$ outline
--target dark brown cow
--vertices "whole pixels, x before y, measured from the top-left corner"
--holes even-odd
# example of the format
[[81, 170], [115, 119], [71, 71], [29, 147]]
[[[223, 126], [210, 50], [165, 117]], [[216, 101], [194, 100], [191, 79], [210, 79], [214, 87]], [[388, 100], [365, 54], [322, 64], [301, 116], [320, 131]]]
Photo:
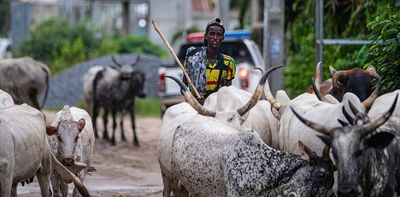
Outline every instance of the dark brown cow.
[[[316, 68], [315, 85], [319, 90], [322, 95], [330, 94], [336, 98], [340, 102], [346, 92], [351, 92], [355, 94], [364, 104], [364, 106], [368, 109], [376, 98], [379, 90], [379, 85], [376, 86], [375, 91], [372, 83], [374, 79], [378, 80], [379, 84], [380, 77], [377, 73], [374, 67], [370, 65], [366, 70], [358, 68], [354, 68], [350, 70], [343, 70], [337, 71], [331, 66], [329, 66], [332, 78], [321, 82], [321, 62], [319, 62]], [[311, 85], [304, 92], [313, 93], [313, 89]]]

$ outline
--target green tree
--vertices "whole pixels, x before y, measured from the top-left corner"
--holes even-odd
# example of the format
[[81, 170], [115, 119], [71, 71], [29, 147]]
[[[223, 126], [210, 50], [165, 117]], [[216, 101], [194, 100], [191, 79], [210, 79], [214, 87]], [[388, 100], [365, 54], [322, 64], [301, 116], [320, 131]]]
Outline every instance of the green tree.
[[[315, 30], [314, 26], [315, 20], [315, 0], [295, 0], [293, 1], [286, 1], [285, 7], [286, 17], [285, 25], [286, 39], [286, 44], [288, 51], [288, 65], [285, 71], [285, 90], [293, 97], [302, 93], [306, 87], [310, 85], [315, 72], [316, 61], [316, 51], [314, 42], [315, 38]], [[379, 12], [384, 3], [371, 0], [354, 1], [332, 0], [324, 0], [324, 38], [341, 39], [368, 39], [368, 35], [370, 31], [367, 27], [368, 22], [372, 20]], [[362, 67], [366, 66], [368, 49], [364, 46], [324, 46], [324, 60], [323, 64], [324, 70], [324, 78], [331, 78], [327, 68], [330, 64], [337, 69], [347, 69], [355, 67]]]
[[372, 65], [376, 67], [378, 72], [382, 78], [383, 92], [387, 92], [392, 91], [396, 89], [400, 89], [400, 43], [400, 1], [387, 1], [386, 0], [387, 4], [382, 11], [382, 14], [376, 17], [372, 22], [368, 24], [372, 31], [371, 36], [371, 40], [373, 40], [373, 44], [369, 48], [370, 52], [369, 53], [368, 59]]
[[31, 32], [31, 38], [25, 41], [21, 46], [21, 55], [27, 55], [31, 56], [36, 59], [43, 61], [51, 66], [51, 65], [60, 54], [65, 53], [65, 48], [67, 44], [71, 44], [80, 39], [84, 47], [80, 51], [85, 57], [89, 57], [94, 50], [98, 48], [99, 43], [98, 39], [94, 35], [94, 31], [89, 28], [83, 23], [75, 24], [71, 24], [67, 19], [63, 18], [52, 18], [40, 24], [34, 29]]
[[31, 56], [35, 59], [42, 61], [49, 65], [51, 70], [55, 74], [77, 63], [91, 59], [100, 56], [118, 53], [140, 53], [151, 54], [163, 58], [167, 58], [167, 54], [165, 50], [150, 41], [148, 37], [129, 35], [121, 38], [105, 36], [94, 36], [102, 34], [90, 28], [84, 23], [73, 24], [64, 18], [53, 18], [42, 23], [31, 31], [31, 38], [23, 43], [21, 49], [21, 55], [26, 55]]
[[10, 0], [0, 0], [0, 36], [8, 36], [8, 35], [10, 28], [10, 23], [9, 25], [10, 19]]
[[119, 43], [119, 47], [118, 52], [121, 53], [138, 53], [151, 54], [165, 59], [168, 55], [165, 50], [164, 50], [157, 45], [151, 42], [147, 36], [137, 36], [129, 35], [125, 37], [123, 37], [118, 41]]

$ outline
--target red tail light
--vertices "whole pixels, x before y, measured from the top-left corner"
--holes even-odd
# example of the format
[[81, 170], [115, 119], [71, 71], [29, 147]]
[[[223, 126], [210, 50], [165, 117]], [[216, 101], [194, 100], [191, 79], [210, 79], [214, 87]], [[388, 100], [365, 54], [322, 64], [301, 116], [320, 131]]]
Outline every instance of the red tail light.
[[247, 89], [249, 87], [249, 83], [248, 70], [247, 68], [240, 68], [239, 73], [240, 83], [241, 89]]
[[166, 90], [166, 80], [165, 73], [163, 72], [159, 72], [158, 88], [159, 95], [160, 94], [164, 94]]

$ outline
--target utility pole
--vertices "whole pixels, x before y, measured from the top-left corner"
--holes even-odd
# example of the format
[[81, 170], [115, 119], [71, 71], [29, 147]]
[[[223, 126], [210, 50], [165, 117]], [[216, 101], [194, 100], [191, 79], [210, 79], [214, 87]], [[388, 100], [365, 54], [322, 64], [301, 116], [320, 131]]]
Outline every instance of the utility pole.
[[123, 26], [123, 35], [128, 35], [130, 32], [130, 2], [129, 0], [125, 1], [127, 0], [123, 1], [122, 2], [122, 10]]
[[[264, 0], [264, 8], [263, 41], [263, 53], [265, 64], [265, 69], [271, 68], [271, 67], [279, 65], [285, 65], [284, 34], [284, 0]], [[273, 72], [270, 77], [270, 87], [273, 94], [275, 94], [277, 90], [283, 89], [283, 68]]]
[[229, 28], [229, 5], [230, 1], [228, 0], [218, 0], [217, 7], [217, 17], [219, 17], [224, 23], [225, 28], [228, 30]]

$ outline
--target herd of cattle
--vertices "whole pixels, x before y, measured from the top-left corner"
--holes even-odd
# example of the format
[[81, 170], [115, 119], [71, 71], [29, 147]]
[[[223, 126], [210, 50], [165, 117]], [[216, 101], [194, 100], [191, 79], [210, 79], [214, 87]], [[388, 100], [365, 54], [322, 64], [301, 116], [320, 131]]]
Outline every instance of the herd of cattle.
[[[114, 64], [104, 68], [99, 66], [92, 67], [85, 75], [83, 81], [85, 99], [90, 115], [86, 110], [66, 105], [59, 111], [51, 125], [46, 125], [45, 116], [40, 110], [44, 106], [49, 84], [50, 71], [48, 66], [29, 57], [0, 60], [0, 186], [0, 197], [16, 196], [18, 184], [31, 183], [36, 175], [43, 196], [68, 196], [68, 184], [74, 182], [73, 196], [91, 196], [83, 183], [86, 173], [96, 170], [91, 164], [95, 140], [98, 136], [95, 120], [100, 109], [103, 110], [104, 128], [103, 138], [108, 139], [107, 126], [107, 117], [109, 110], [112, 114], [113, 122], [113, 131], [111, 141], [115, 146], [116, 115], [118, 111], [123, 115], [127, 112], [131, 114], [132, 127], [134, 135], [133, 144], [140, 145], [136, 134], [133, 109], [135, 96], [141, 97], [145, 96], [144, 85], [145, 75], [133, 67], [140, 61], [139, 56], [132, 64], [122, 65], [113, 58]], [[43, 100], [40, 106], [38, 99], [43, 94]], [[121, 117], [120, 127], [123, 128], [123, 117]], [[126, 140], [122, 129], [122, 140]]]
[[[273, 67], [264, 74], [254, 94], [249, 93], [234, 87], [224, 87], [207, 98], [202, 107], [183, 83], [177, 79], [172, 77], [181, 87], [187, 102], [170, 107], [164, 114], [158, 147], [158, 155], [164, 186], [163, 196], [397, 196], [400, 192], [400, 111], [398, 98], [399, 90], [378, 96], [381, 80], [372, 65], [365, 70], [356, 68], [349, 70], [337, 71], [330, 66], [332, 79], [321, 82], [320, 63], [316, 68], [316, 76], [312, 86], [304, 93], [291, 100], [282, 89], [273, 97], [266, 79], [271, 72], [280, 67]], [[260, 100], [263, 95], [266, 99]]]
[[[273, 67], [265, 72], [253, 94], [232, 86], [223, 88], [208, 97], [203, 106], [199, 104], [186, 86], [178, 79], [169, 77], [179, 84], [187, 101], [170, 107], [163, 116], [158, 147], [158, 156], [164, 188], [162, 196], [360, 196], [395, 196], [400, 193], [400, 116], [398, 96], [400, 89], [377, 97], [382, 80], [373, 68], [337, 71], [331, 66], [332, 79], [321, 82], [320, 64], [317, 64], [315, 82], [304, 93], [291, 100], [282, 89], [273, 96], [266, 81], [271, 73], [282, 66]], [[46, 98], [50, 73], [47, 66], [30, 58], [0, 60], [0, 174], [1, 196], [16, 196], [17, 184], [30, 183], [36, 175], [43, 196], [67, 196], [69, 183], [74, 183], [73, 196], [91, 196], [83, 183], [86, 173], [96, 170], [91, 165], [95, 139], [100, 137], [96, 124], [99, 111], [103, 110], [103, 137], [115, 145], [115, 134], [117, 126], [116, 115], [130, 113], [132, 124], [134, 146], [140, 144], [136, 134], [134, 108], [135, 97], [145, 97], [144, 84], [145, 74], [134, 69], [140, 60], [139, 56], [132, 63], [123, 65], [113, 58], [113, 64], [107, 67], [95, 66], [88, 70], [83, 79], [83, 86], [87, 110], [65, 105], [57, 114], [51, 125], [46, 125], [45, 117], [40, 111]], [[108, 112], [112, 114], [112, 137], [107, 132]], [[120, 118], [121, 138], [125, 140], [122, 118]], [[40, 105], [38, 97], [43, 93], [44, 97]]]

